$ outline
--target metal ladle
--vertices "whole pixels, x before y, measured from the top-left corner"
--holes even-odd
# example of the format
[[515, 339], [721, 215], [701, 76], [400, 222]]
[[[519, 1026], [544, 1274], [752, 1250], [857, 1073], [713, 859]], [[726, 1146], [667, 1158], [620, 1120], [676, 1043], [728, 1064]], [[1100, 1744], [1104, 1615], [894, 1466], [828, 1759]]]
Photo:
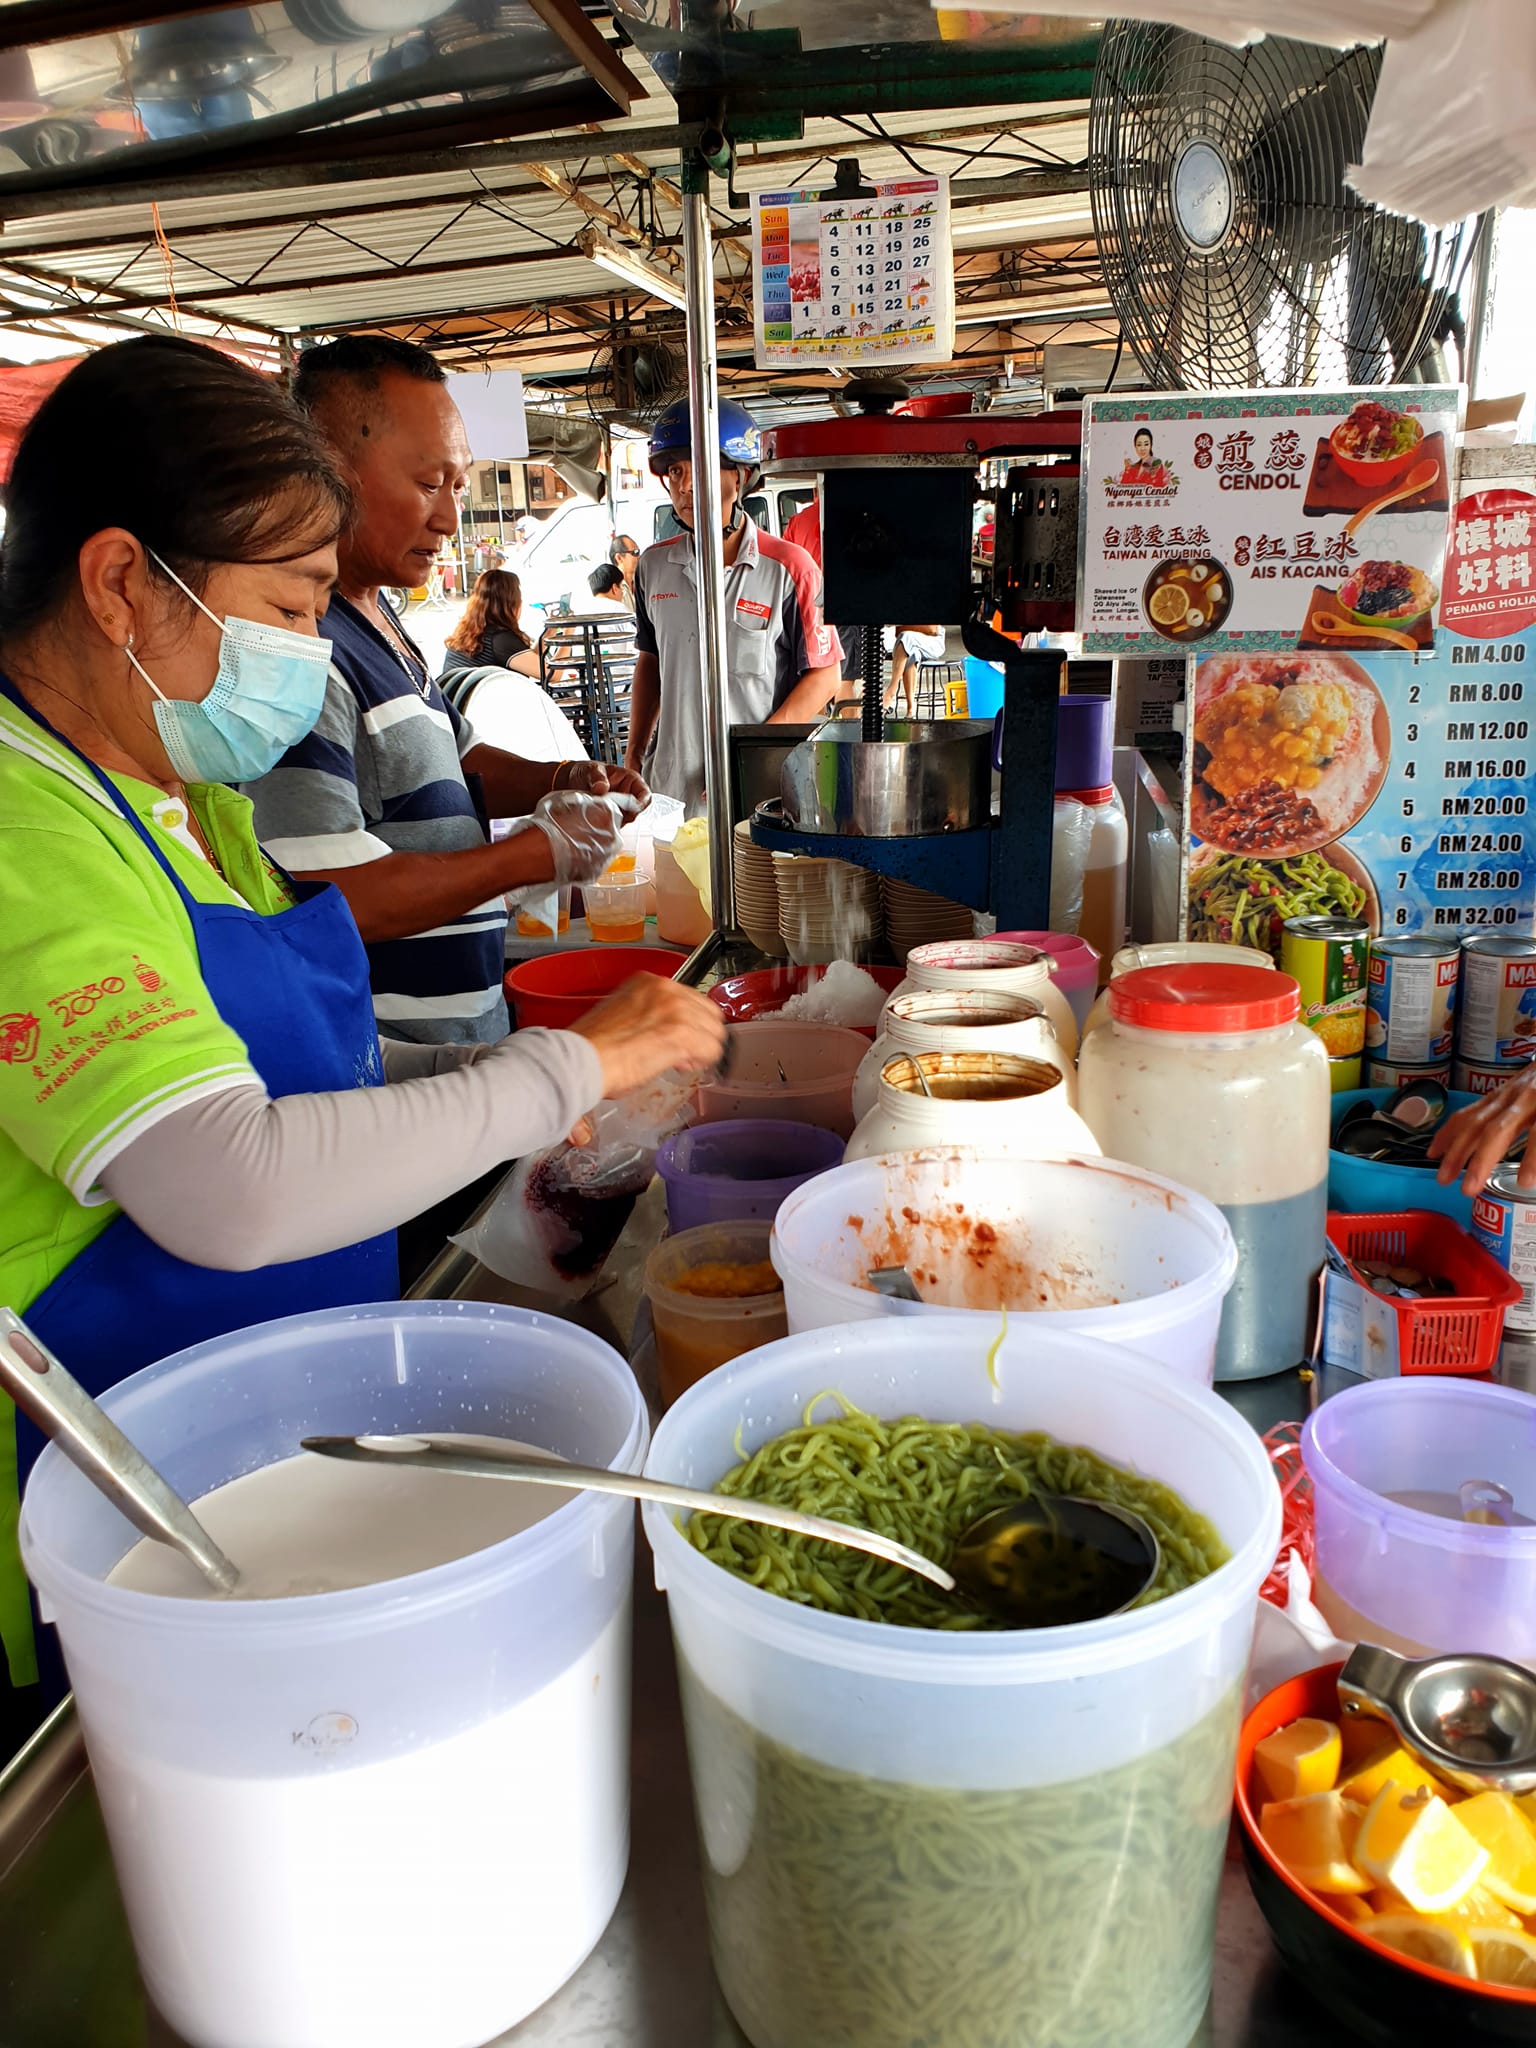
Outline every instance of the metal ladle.
[[1016, 1627], [1037, 1627], [1101, 1617], [1128, 1607], [1156, 1577], [1161, 1563], [1160, 1545], [1147, 1522], [1129, 1511], [1075, 1498], [1038, 1495], [980, 1517], [962, 1532], [951, 1559], [952, 1573], [904, 1545], [870, 1531], [764, 1502], [728, 1496], [636, 1475], [537, 1457], [483, 1439], [467, 1452], [461, 1438], [412, 1435], [304, 1438], [303, 1450], [347, 1461], [387, 1464], [621, 1495], [788, 1530], [873, 1555], [912, 1571]]
[[221, 1594], [233, 1593], [239, 1582], [238, 1570], [207, 1532], [187, 1504], [48, 1349], [9, 1308], [0, 1308], [0, 1387], [143, 1535], [178, 1550]]

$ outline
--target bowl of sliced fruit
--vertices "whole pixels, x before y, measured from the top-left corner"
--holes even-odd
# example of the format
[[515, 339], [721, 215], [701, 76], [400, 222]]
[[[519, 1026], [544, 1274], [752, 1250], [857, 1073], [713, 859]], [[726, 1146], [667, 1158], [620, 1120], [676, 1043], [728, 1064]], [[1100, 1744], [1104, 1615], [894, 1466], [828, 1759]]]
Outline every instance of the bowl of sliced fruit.
[[1236, 1805], [1249, 1881], [1281, 1954], [1316, 1997], [1364, 2040], [1389, 2048], [1426, 2040], [1472, 2048], [1536, 2042], [1536, 1796], [1459, 1789], [1409, 1753], [1390, 1724], [1341, 1714], [1337, 1686], [1341, 1666], [1332, 1664], [1286, 1682], [1257, 1703], [1243, 1724], [1238, 1756]]

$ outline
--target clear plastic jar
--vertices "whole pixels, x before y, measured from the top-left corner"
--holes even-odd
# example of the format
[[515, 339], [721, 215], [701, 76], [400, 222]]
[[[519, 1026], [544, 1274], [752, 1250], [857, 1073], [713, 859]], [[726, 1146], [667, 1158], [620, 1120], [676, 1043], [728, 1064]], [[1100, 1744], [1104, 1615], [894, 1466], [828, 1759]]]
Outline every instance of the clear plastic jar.
[[[1159, 967], [1203, 962], [1271, 969], [1277, 964], [1269, 953], [1256, 948], [1205, 941], [1162, 941], [1127, 945], [1119, 949], [1111, 959], [1108, 982], [1144, 967]], [[1107, 984], [1095, 1001], [1083, 1026], [1084, 1036], [1103, 1025], [1109, 1017]]]
[[1133, 971], [1113, 981], [1108, 992], [1109, 1024], [1085, 1038], [1079, 1069], [1079, 1110], [1107, 1156], [1165, 1173], [1217, 1203], [1231, 1228], [1240, 1255], [1237, 1278], [1223, 1310], [1216, 1369], [1217, 1381], [1259, 1377], [1296, 1366], [1306, 1353], [1326, 1229], [1330, 1094], [1328, 1058], [1320, 1040], [1299, 1021], [1299, 991], [1295, 980], [1273, 969], [1196, 963]]

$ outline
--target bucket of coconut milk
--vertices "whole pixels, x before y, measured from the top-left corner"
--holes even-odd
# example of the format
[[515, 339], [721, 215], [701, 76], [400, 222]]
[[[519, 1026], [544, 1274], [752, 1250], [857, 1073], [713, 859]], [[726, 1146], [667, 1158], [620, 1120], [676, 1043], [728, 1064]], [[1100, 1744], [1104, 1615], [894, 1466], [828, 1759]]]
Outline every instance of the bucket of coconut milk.
[[53, 1446], [39, 1460], [25, 1494], [20, 1543], [46, 1619], [57, 1622], [143, 1979], [158, 2009], [192, 2048], [478, 2048], [542, 2005], [594, 1947], [620, 1895], [628, 1857], [629, 1631], [634, 1511], [626, 1499], [328, 1460], [299, 1450], [305, 1436], [428, 1432], [504, 1438], [579, 1462], [639, 1472], [649, 1443], [644, 1403], [627, 1364], [601, 1340], [565, 1322], [507, 1307], [443, 1301], [350, 1308], [278, 1321], [185, 1350], [123, 1382], [101, 1404], [195, 1510], [243, 1574], [235, 1598], [218, 1599], [176, 1553], [145, 1541]]

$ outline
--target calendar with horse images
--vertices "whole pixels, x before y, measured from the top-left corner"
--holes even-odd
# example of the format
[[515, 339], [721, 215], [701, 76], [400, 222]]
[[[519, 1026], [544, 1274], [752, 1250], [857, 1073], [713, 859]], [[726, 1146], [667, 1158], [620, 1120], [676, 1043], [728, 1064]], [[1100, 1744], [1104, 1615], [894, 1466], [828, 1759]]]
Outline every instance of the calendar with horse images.
[[758, 194], [755, 201], [754, 265], [756, 362], [764, 368], [811, 361], [865, 366], [949, 361], [954, 348], [954, 291], [947, 178], [914, 176], [867, 185], [858, 196], [803, 190]]

